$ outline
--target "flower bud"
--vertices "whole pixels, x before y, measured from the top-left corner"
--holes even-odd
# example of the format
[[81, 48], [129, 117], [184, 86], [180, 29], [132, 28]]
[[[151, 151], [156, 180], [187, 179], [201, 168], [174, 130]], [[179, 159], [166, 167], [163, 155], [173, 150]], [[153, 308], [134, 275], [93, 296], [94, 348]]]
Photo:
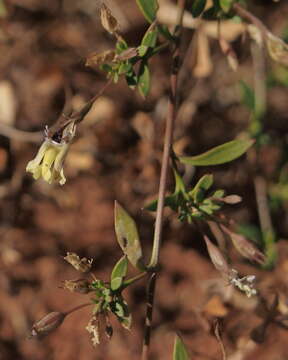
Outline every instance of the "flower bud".
[[35, 323], [32, 327], [30, 337], [35, 337], [40, 338], [45, 336], [49, 334], [59, 327], [61, 325], [65, 318], [66, 314], [59, 312], [51, 312], [40, 320]]

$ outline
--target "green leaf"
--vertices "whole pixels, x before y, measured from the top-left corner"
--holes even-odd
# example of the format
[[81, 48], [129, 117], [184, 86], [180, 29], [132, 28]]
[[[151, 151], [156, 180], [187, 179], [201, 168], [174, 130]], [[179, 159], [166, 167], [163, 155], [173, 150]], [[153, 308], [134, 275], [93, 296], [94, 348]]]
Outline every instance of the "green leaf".
[[130, 330], [132, 322], [132, 317], [129, 310], [128, 306], [126, 302], [122, 297], [118, 297], [115, 302], [111, 303], [110, 302], [110, 307], [111, 311], [115, 314], [121, 324], [125, 329]]
[[137, 80], [138, 82], [137, 76], [134, 70], [130, 72], [125, 74], [126, 81], [128, 85], [131, 89], [135, 89], [135, 88], [137, 85]]
[[158, 34], [158, 29], [154, 27], [156, 26], [154, 22], [149, 28], [144, 35], [142, 39], [141, 44], [138, 48], [138, 53], [140, 57], [141, 57], [145, 56], [149, 48], [153, 48], [156, 46]]
[[219, 0], [220, 4], [221, 7], [224, 12], [227, 13], [229, 12], [234, 2], [234, 0]]
[[138, 89], [140, 93], [144, 98], [148, 95], [150, 88], [150, 71], [147, 63], [148, 62], [143, 60], [140, 65], [138, 76]]
[[142, 260], [142, 250], [136, 223], [126, 211], [119, 203], [115, 201], [115, 208], [114, 212], [115, 220], [115, 230], [118, 242], [122, 250], [132, 265], [140, 270], [144, 270], [144, 266]]
[[245, 82], [242, 79], [239, 84], [240, 84], [240, 89], [241, 91], [243, 104], [250, 110], [253, 111], [255, 110], [255, 97], [253, 89]]
[[136, 0], [136, 2], [138, 6], [142, 12], [147, 21], [151, 23], [156, 19], [156, 14], [159, 6], [157, 0]]
[[197, 166], [206, 166], [223, 164], [231, 161], [236, 159], [242, 155], [256, 142], [252, 139], [248, 139], [246, 140], [234, 140], [223, 144], [213, 148], [206, 152], [199, 155], [187, 157], [179, 157], [180, 162], [186, 164]]
[[204, 10], [206, 5], [206, 0], [194, 0], [192, 6], [191, 10], [192, 14], [194, 17], [198, 17]]
[[[166, 196], [164, 202], [164, 206], [168, 206], [175, 210], [177, 209], [177, 202], [178, 196], [175, 194], [170, 195]], [[156, 199], [150, 203], [149, 204], [145, 206], [145, 209], [149, 211], [156, 211], [157, 209], [158, 200]]]
[[197, 203], [201, 202], [204, 198], [206, 191], [212, 186], [213, 182], [213, 175], [211, 174], [207, 174], [203, 176], [202, 176], [195, 186], [189, 193], [189, 194], [196, 203]]
[[179, 174], [177, 170], [173, 167], [173, 171], [175, 180], [175, 189], [174, 194], [179, 194], [180, 192], [185, 193], [186, 193], [186, 190], [185, 185], [182, 178]]
[[110, 285], [112, 290], [114, 291], [119, 289], [122, 284], [123, 280], [127, 273], [128, 263], [127, 257], [125, 254], [116, 264], [113, 269], [111, 275], [111, 283]]
[[128, 49], [128, 45], [124, 39], [123, 38], [119, 38], [116, 44], [116, 52], [118, 55], [122, 53], [124, 51]]
[[189, 360], [189, 358], [188, 353], [184, 344], [181, 338], [177, 335], [176, 334], [175, 338], [173, 356], [173, 360]]

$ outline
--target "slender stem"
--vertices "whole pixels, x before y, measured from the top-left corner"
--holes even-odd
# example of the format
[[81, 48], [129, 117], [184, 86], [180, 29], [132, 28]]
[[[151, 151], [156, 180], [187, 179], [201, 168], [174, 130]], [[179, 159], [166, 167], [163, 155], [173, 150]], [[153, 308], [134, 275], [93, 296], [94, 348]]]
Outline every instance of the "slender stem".
[[178, 18], [178, 25], [175, 30], [176, 44], [173, 52], [171, 73], [170, 80], [170, 91], [168, 107], [164, 140], [164, 146], [162, 159], [162, 163], [158, 196], [157, 210], [156, 215], [154, 235], [152, 254], [150, 259], [149, 268], [153, 268], [157, 267], [159, 260], [159, 252], [161, 244], [164, 205], [168, 171], [169, 161], [172, 146], [174, 125], [176, 114], [177, 98], [176, 94], [177, 88], [177, 83], [180, 61], [180, 47], [181, 25], [182, 23], [186, 0], [178, 0], [179, 13]]
[[85, 303], [77, 306], [65, 312], [65, 314], [66, 316], [80, 309], [90, 305], [94, 305], [93, 303], [89, 302], [90, 303]]
[[148, 281], [147, 288], [146, 312], [145, 323], [144, 338], [142, 352], [142, 360], [148, 360], [149, 350], [150, 341], [151, 335], [151, 329], [153, 313], [154, 297], [156, 284], [157, 274], [155, 271], [154, 273], [152, 273]]
[[186, 3], [186, 0], [178, 0], [178, 9], [179, 9], [177, 25], [174, 32], [175, 39], [175, 43], [172, 55], [172, 66], [170, 78], [170, 94], [167, 112], [166, 125], [164, 140], [164, 146], [162, 160], [160, 179], [158, 198], [153, 245], [151, 257], [148, 267], [152, 272], [149, 278], [147, 286], [147, 292], [146, 313], [144, 339], [142, 351], [142, 360], [148, 360], [151, 334], [151, 329], [153, 312], [154, 298], [157, 276], [157, 268], [159, 261], [159, 254], [161, 245], [163, 221], [164, 205], [169, 161], [172, 148], [174, 123], [175, 123], [177, 102], [177, 80], [180, 64], [180, 43], [183, 17]]
[[147, 275], [147, 272], [142, 272], [135, 276], [126, 280], [127, 281], [124, 281], [121, 287], [121, 289], [124, 289], [134, 283], [141, 279]]

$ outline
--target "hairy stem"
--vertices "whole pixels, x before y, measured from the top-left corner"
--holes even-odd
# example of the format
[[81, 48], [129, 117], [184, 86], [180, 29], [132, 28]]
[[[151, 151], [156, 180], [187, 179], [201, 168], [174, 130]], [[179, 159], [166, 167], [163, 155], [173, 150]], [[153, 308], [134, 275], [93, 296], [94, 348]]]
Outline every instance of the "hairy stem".
[[170, 78], [170, 91], [166, 122], [166, 126], [164, 140], [164, 146], [162, 160], [160, 179], [158, 198], [156, 217], [154, 235], [152, 252], [150, 262], [148, 267], [152, 272], [148, 280], [147, 289], [146, 315], [144, 339], [142, 351], [142, 360], [148, 360], [151, 334], [151, 326], [152, 322], [154, 298], [157, 275], [156, 271], [159, 261], [159, 254], [161, 245], [162, 235], [163, 220], [164, 206], [169, 160], [171, 152], [173, 139], [173, 132], [176, 115], [177, 99], [177, 80], [180, 63], [180, 44], [183, 16], [185, 8], [186, 0], [178, 0], [178, 9], [179, 9], [177, 25], [174, 32], [175, 39], [175, 43], [172, 54], [172, 66]]

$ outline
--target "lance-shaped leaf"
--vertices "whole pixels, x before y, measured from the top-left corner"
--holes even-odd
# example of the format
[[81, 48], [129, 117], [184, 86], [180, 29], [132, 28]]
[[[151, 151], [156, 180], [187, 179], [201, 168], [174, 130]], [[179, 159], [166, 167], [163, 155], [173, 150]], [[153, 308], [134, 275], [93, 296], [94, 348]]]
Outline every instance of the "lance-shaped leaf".
[[185, 156], [179, 157], [180, 162], [191, 165], [198, 166], [204, 166], [217, 165], [229, 162], [236, 159], [242, 155], [253, 145], [254, 141], [253, 139], [249, 139], [245, 140], [234, 140], [223, 144], [213, 148], [206, 152], [199, 155], [193, 156]]
[[146, 60], [142, 60], [142, 61], [139, 68], [138, 79], [138, 89], [140, 93], [144, 98], [148, 95], [150, 88], [150, 72], [147, 61]]
[[[177, 204], [178, 196], [177, 194], [174, 194], [166, 196], [164, 202], [164, 206], [168, 206], [176, 211], [177, 209]], [[157, 209], [158, 199], [156, 199], [152, 201], [152, 202], [145, 206], [145, 209], [151, 211], [156, 211]]]
[[111, 275], [111, 281], [110, 286], [113, 291], [118, 290], [122, 284], [125, 277], [127, 273], [128, 263], [127, 257], [125, 254], [116, 264], [113, 269]]
[[204, 239], [206, 244], [209, 255], [212, 262], [215, 267], [220, 273], [224, 278], [229, 278], [230, 270], [230, 269], [227, 262], [225, 258], [218, 248], [218, 247], [214, 245], [206, 235], [204, 235]]
[[157, 0], [136, 0], [138, 6], [142, 12], [147, 21], [151, 23], [156, 19], [156, 14], [159, 6]]
[[140, 57], [141, 57], [145, 56], [149, 48], [153, 48], [155, 47], [157, 42], [158, 30], [156, 27], [156, 22], [152, 23], [146, 32], [142, 39], [141, 44], [138, 48], [138, 53]]
[[122, 250], [127, 257], [131, 264], [140, 270], [142, 270], [145, 268], [142, 261], [142, 250], [136, 223], [121, 205], [115, 201], [115, 208], [114, 212], [115, 220], [115, 230], [118, 242]]
[[185, 346], [181, 338], [177, 335], [175, 337], [173, 355], [173, 360], [189, 360], [188, 352], [187, 351]]
[[243, 236], [243, 235], [235, 233], [225, 226], [224, 225], [220, 225], [220, 226], [224, 233], [226, 233], [230, 238], [231, 239], [234, 246], [239, 253], [244, 257], [263, 265], [265, 263], [266, 259], [265, 255]]
[[201, 202], [204, 198], [206, 191], [212, 186], [213, 182], [213, 175], [211, 174], [207, 174], [203, 176], [199, 179], [199, 180], [195, 186], [189, 193], [189, 194], [196, 203], [197, 203]]

